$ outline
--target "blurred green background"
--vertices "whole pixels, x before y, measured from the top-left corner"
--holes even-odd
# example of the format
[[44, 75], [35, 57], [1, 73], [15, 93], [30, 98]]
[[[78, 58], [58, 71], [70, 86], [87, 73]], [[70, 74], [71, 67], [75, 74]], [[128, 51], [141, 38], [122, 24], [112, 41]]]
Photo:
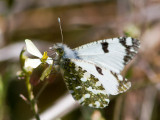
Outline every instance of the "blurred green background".
[[[21, 70], [20, 68], [19, 55], [25, 43], [24, 42], [25, 39], [31, 39], [41, 51], [48, 50], [54, 43], [61, 42], [61, 36], [59, 26], [57, 19], [59, 16], [61, 19], [64, 39], [64, 43], [73, 48], [86, 43], [102, 39], [123, 36], [131, 36], [140, 40], [141, 42], [141, 47], [137, 56], [127, 65], [122, 73], [125, 76], [132, 82], [132, 87], [128, 92], [116, 96], [112, 96], [109, 106], [103, 109], [95, 109], [79, 106], [74, 107], [75, 104], [69, 106], [73, 109], [67, 110], [59, 116], [63, 120], [159, 120], [160, 106], [160, 12], [160, 0], [80, 0], [12, 0], [0, 0], [0, 120], [27, 120], [33, 118], [33, 113], [30, 108], [30, 106], [23, 101], [18, 95], [22, 94], [27, 97], [27, 91], [25, 85], [25, 81], [17, 79], [17, 72]], [[60, 100], [62, 96], [66, 95], [67, 90], [64, 82], [60, 74], [53, 77], [50, 83], [42, 93], [38, 100], [38, 105], [40, 114], [46, 111], [50, 107]], [[43, 82], [34, 87], [34, 95], [39, 91], [43, 84]]]

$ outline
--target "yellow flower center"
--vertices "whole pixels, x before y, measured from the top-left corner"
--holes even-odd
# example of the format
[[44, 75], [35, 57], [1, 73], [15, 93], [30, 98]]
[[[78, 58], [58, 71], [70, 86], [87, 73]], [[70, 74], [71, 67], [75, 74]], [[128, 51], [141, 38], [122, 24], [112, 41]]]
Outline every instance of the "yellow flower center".
[[41, 62], [44, 63], [45, 63], [48, 57], [47, 52], [48, 51], [45, 51], [42, 58], [41, 57]]

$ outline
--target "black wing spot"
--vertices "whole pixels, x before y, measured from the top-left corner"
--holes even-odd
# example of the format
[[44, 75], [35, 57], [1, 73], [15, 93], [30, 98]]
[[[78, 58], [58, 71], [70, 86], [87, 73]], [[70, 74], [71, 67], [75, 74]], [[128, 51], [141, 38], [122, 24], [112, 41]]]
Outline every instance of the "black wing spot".
[[100, 67], [95, 66], [97, 71], [99, 74], [103, 75], [102, 70]]
[[106, 53], [108, 53], [109, 52], [108, 47], [108, 43], [106, 42], [102, 43], [101, 43], [103, 51]]
[[134, 57], [136, 53], [132, 51], [131, 50], [131, 49], [135, 49], [133, 50], [136, 51], [138, 50], [139, 43], [140, 45], [139, 41], [133, 38], [132, 39], [132, 45], [130, 46], [127, 45], [126, 42], [127, 37], [124, 37], [120, 39], [120, 43], [125, 47], [126, 54], [123, 59], [124, 61], [124, 63], [122, 64], [126, 65], [133, 57], [133, 55]]

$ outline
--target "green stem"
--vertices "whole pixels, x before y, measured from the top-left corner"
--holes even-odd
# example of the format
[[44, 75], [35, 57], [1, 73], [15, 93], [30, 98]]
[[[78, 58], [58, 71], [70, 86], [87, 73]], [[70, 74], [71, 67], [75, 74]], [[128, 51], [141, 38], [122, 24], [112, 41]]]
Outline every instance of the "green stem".
[[34, 98], [37, 100], [38, 99], [40, 95], [44, 90], [48, 84], [48, 81], [45, 82], [45, 83], [37, 94], [38, 95]]
[[29, 99], [31, 106], [32, 109], [34, 113], [36, 120], [40, 120], [40, 118], [38, 112], [38, 108], [33, 92], [32, 87], [29, 80], [30, 80], [30, 78], [28, 74], [26, 77], [26, 84], [28, 93]]

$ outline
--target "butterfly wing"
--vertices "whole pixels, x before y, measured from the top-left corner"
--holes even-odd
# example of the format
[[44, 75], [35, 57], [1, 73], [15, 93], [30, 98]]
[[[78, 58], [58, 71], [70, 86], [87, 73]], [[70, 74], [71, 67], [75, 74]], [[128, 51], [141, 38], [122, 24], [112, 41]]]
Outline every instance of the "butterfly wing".
[[108, 105], [109, 101], [109, 96], [110, 94], [115, 95], [119, 93], [121, 93], [127, 90], [130, 86], [130, 82], [129, 82], [120, 75], [113, 73], [108, 70], [104, 68], [100, 68], [94, 64], [82, 60], [74, 59], [65, 59], [65, 60], [61, 66], [62, 66], [62, 72], [64, 76], [64, 79], [69, 90], [73, 97], [82, 105], [88, 106], [96, 108], [102, 108]]
[[107, 39], [98, 41], [83, 45], [79, 47], [74, 49], [79, 57], [83, 60], [88, 61], [89, 61], [98, 65], [99, 66], [107, 68], [107, 69], [112, 71], [116, 73], [120, 73], [124, 67], [135, 55], [136, 54], [139, 47], [140, 42], [137, 40], [133, 38], [129, 37], [121, 37], [119, 38]]

